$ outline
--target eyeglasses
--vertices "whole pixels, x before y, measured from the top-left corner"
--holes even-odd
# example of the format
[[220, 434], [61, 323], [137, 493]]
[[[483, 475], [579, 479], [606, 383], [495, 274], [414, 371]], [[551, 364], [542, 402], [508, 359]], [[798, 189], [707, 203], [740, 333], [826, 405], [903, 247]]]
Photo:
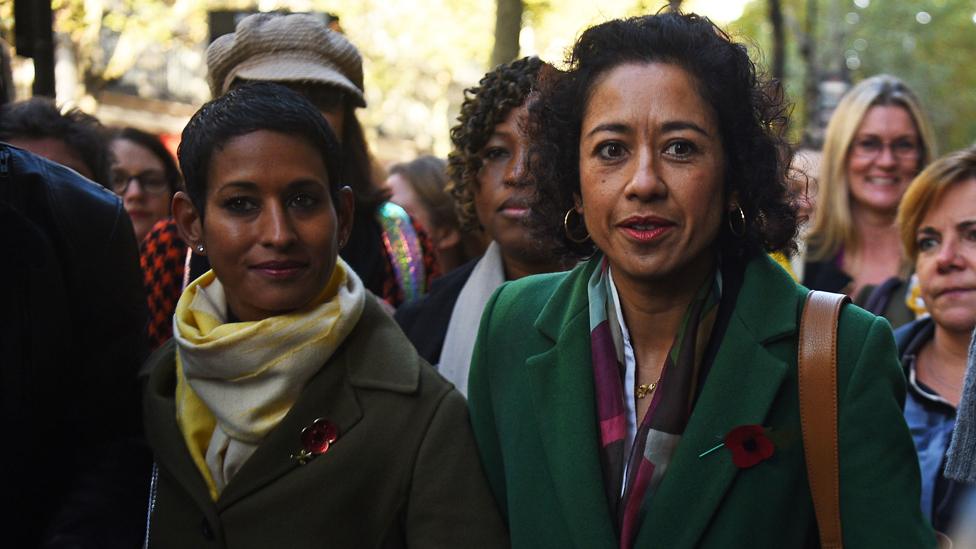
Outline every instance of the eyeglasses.
[[120, 171], [113, 171], [111, 175], [111, 187], [114, 192], [119, 195], [124, 195], [128, 188], [130, 183], [134, 180], [138, 183], [143, 192], [148, 194], [159, 195], [170, 193], [170, 184], [160, 172], [148, 171], [137, 174], [130, 174]]
[[920, 147], [914, 140], [908, 139], [899, 139], [886, 144], [878, 138], [864, 138], [862, 139], [856, 139], [851, 146], [852, 155], [866, 160], [877, 158], [885, 148], [889, 149], [894, 157], [900, 160], [913, 160], [918, 158], [920, 154]]

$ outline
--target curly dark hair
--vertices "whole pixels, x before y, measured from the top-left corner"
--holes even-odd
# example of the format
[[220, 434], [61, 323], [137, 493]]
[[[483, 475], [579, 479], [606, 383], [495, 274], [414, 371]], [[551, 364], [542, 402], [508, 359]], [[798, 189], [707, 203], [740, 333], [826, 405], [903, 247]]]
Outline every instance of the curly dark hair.
[[789, 162], [792, 152], [784, 137], [788, 111], [780, 85], [759, 76], [743, 45], [734, 43], [727, 34], [706, 18], [693, 14], [663, 13], [602, 23], [585, 30], [568, 57], [568, 69], [540, 82], [541, 97], [530, 106], [530, 139], [533, 144], [528, 167], [537, 187], [532, 223], [541, 236], [558, 239], [562, 252], [584, 258], [596, 252], [590, 240], [581, 243], [568, 239], [564, 222], [568, 210], [574, 206], [574, 195], [580, 195], [579, 148], [582, 118], [594, 84], [609, 71], [624, 63], [669, 63], [690, 72], [704, 101], [714, 109], [726, 158], [725, 197], [735, 196], [746, 218], [744, 235], [734, 236], [727, 223], [722, 223], [716, 246], [724, 253], [745, 257], [764, 251], [794, 252], [798, 220], [796, 205], [788, 187]]
[[110, 177], [111, 156], [107, 132], [98, 119], [77, 109], [72, 109], [62, 112], [52, 99], [44, 97], [35, 97], [27, 100], [0, 106], [0, 140], [5, 141], [18, 138], [29, 139], [37, 139], [50, 138], [60, 140], [84, 162], [92, 174], [95, 182], [108, 188]]
[[456, 211], [461, 230], [467, 232], [477, 229], [479, 225], [474, 206], [474, 192], [478, 184], [477, 175], [482, 166], [481, 152], [492, 136], [495, 126], [503, 122], [511, 110], [524, 104], [530, 94], [536, 87], [537, 78], [544, 63], [537, 57], [526, 57], [497, 67], [485, 75], [477, 86], [466, 89], [457, 124], [450, 131], [453, 148], [448, 157], [448, 174], [450, 178], [447, 189], [454, 198]]

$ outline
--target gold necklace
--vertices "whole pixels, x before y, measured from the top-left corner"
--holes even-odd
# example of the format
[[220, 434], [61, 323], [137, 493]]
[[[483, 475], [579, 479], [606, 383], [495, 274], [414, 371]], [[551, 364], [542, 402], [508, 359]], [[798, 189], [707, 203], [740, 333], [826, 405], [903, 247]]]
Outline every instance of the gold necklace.
[[639, 384], [636, 391], [636, 396], [638, 399], [642, 399], [649, 395], [655, 390], [657, 386], [657, 382], [647, 384]]

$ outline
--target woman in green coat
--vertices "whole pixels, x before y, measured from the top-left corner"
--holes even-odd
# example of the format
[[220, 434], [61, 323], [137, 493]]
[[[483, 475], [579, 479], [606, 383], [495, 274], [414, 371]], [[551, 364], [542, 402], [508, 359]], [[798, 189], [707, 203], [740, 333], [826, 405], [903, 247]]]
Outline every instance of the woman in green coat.
[[146, 536], [146, 547], [308, 548], [337, 547], [505, 547], [506, 532], [482, 472], [461, 396], [412, 350], [412, 346], [338, 253], [349, 237], [353, 216], [353, 193], [342, 182], [340, 148], [324, 117], [301, 95], [275, 83], [246, 84], [201, 107], [183, 132], [179, 155], [187, 189], [174, 197], [174, 216], [185, 240], [197, 254], [207, 254], [213, 269], [187, 286], [176, 308], [173, 339], [153, 356], [145, 404], [146, 432], [156, 458]]
[[[745, 50], [707, 20], [693, 15], [664, 14], [603, 23], [584, 32], [573, 50], [568, 71], [549, 83], [532, 114], [537, 149], [531, 169], [540, 188], [536, 209], [540, 230], [560, 233], [567, 251], [590, 259], [569, 273], [532, 277], [501, 286], [485, 309], [469, 382], [469, 404], [477, 441], [490, 483], [508, 521], [514, 547], [650, 548], [817, 547], [818, 533], [806, 473], [798, 409], [797, 326], [806, 293], [765, 252], [792, 248], [798, 219], [786, 183], [788, 151], [781, 137], [786, 111], [777, 90], [758, 78]], [[848, 547], [931, 547], [936, 541], [918, 506], [919, 474], [910, 437], [900, 412], [905, 389], [888, 323], [849, 305], [840, 317], [838, 345], [840, 504], [844, 541]]]

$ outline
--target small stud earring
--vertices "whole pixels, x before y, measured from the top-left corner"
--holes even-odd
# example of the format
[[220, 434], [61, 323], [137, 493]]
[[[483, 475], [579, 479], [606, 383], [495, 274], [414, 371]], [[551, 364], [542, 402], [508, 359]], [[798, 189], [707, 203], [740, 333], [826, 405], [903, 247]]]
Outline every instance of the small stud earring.
[[205, 248], [202, 244], [198, 244], [196, 247], [196, 251], [201, 254], [202, 254], [205, 252]]

